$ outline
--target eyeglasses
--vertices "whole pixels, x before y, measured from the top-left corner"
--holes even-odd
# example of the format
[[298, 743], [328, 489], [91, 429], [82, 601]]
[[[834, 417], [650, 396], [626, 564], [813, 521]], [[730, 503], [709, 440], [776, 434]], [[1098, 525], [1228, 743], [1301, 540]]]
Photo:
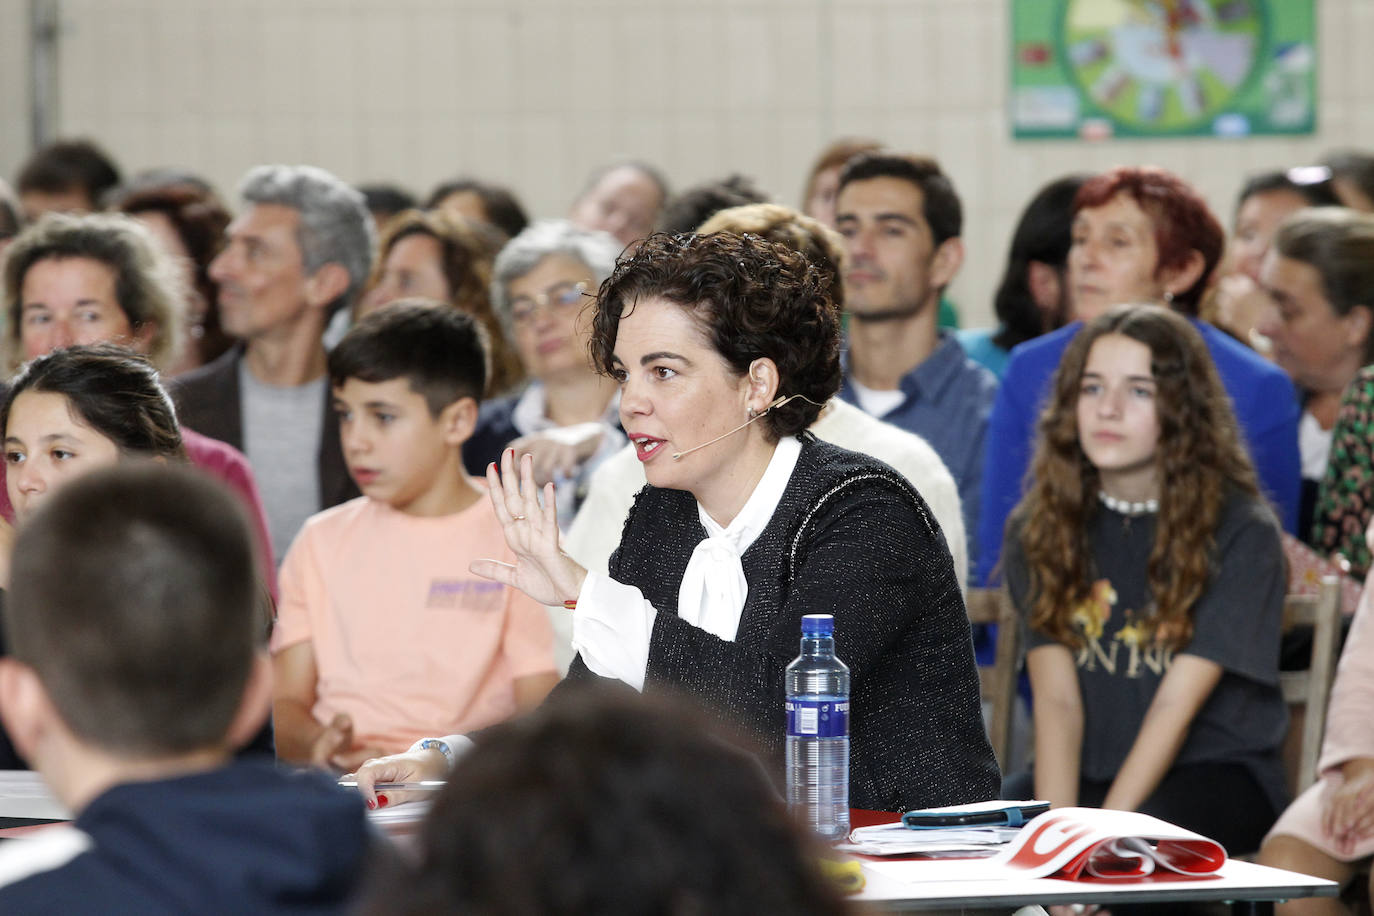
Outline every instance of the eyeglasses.
[[534, 321], [539, 311], [546, 308], [552, 313], [557, 314], [567, 311], [581, 304], [587, 293], [589, 283], [585, 281], [575, 283], [563, 282], [547, 287], [544, 292], [535, 296], [519, 296], [510, 302], [510, 312], [513, 323], [518, 326], [528, 325]]
[[1288, 169], [1285, 173], [1285, 177], [1294, 184], [1301, 187], [1320, 184], [1330, 181], [1333, 176], [1331, 169], [1325, 166], [1301, 166]]

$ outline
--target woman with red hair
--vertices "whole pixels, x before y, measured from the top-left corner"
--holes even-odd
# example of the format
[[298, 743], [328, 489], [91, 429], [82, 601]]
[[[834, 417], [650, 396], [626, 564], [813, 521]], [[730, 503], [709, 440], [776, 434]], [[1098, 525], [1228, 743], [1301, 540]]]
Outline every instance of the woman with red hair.
[[1224, 250], [1224, 232], [1198, 192], [1176, 175], [1155, 167], [1119, 167], [1088, 180], [1076, 196], [1068, 272], [1070, 312], [1075, 322], [1014, 348], [989, 421], [976, 552], [976, 582], [987, 582], [999, 561], [1007, 516], [1022, 495], [1036, 420], [1048, 390], [1048, 383], [1070, 343], [1087, 322], [1118, 304], [1153, 301], [1164, 303], [1186, 316], [1200, 333], [1231, 400], [1264, 494], [1274, 503], [1286, 531], [1296, 530], [1300, 476], [1297, 427], [1299, 409], [1295, 391], [1286, 374], [1223, 332], [1196, 319], [1198, 305]]

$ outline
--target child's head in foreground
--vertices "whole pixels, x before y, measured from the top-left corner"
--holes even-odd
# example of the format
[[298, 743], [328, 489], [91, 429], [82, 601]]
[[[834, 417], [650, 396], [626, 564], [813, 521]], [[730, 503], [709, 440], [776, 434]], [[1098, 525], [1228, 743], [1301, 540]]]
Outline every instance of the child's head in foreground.
[[237, 500], [224, 487], [191, 469], [147, 462], [98, 470], [64, 487], [22, 526], [14, 551], [4, 630], [11, 655], [0, 660], [0, 710], [17, 747], [63, 796], [63, 781], [53, 774], [79, 779], [73, 768], [88, 754], [116, 761], [193, 761], [210, 766], [252, 736], [263, 723], [270, 696], [267, 663], [257, 644], [259, 633], [252, 538]]
[[524, 914], [724, 914], [784, 913], [823, 916], [845, 912], [837, 892], [818, 873], [819, 850], [789, 814], [757, 758], [693, 706], [662, 694], [645, 696], [623, 688], [588, 686], [556, 693], [534, 711], [487, 730], [481, 743], [458, 761], [445, 788], [436, 794], [418, 844], [418, 856], [397, 871], [381, 870], [363, 914], [480, 913], [501, 916]]
[[414, 299], [395, 302], [364, 317], [329, 354], [328, 366], [345, 459], [350, 473], [363, 493], [410, 514], [443, 514], [431, 511], [436, 492], [462, 475], [461, 446], [472, 433], [487, 378], [486, 346], [479, 326], [471, 316], [440, 303]]

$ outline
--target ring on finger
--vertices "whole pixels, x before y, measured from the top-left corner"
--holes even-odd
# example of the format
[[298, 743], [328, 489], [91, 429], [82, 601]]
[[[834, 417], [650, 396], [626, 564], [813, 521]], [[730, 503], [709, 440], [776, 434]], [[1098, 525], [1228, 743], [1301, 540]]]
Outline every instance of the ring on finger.
[[527, 519], [527, 516], [523, 515], [517, 515], [512, 518], [513, 521], [522, 521]]

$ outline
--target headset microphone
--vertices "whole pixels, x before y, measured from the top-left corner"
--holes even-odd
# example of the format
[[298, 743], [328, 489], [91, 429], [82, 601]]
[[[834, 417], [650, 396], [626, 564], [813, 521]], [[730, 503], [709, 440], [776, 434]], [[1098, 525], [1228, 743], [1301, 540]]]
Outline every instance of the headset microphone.
[[680, 452], [676, 452], [671, 455], [672, 460], [676, 461], [695, 451], [720, 441], [743, 429], [764, 416], [773, 409], [781, 406], [796, 398], [800, 398], [818, 407], [824, 407], [801, 394], [787, 396], [780, 396], [768, 405], [763, 410], [756, 413], [743, 423], [731, 430], [706, 442]]

